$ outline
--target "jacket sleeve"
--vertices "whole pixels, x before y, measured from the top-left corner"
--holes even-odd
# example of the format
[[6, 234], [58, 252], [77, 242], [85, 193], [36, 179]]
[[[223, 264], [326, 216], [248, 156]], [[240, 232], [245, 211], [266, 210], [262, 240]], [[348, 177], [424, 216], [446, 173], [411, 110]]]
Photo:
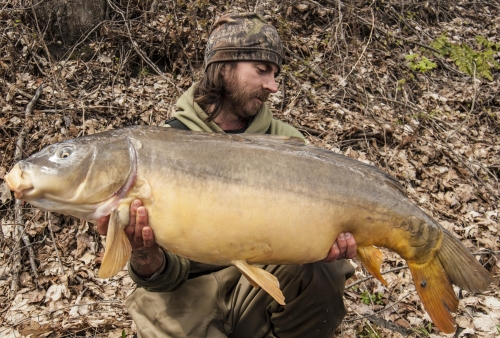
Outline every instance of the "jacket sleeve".
[[157, 275], [156, 273], [150, 278], [147, 279], [139, 277], [128, 262], [128, 268], [129, 274], [132, 280], [149, 292], [164, 292], [173, 291], [179, 288], [188, 278], [190, 267], [190, 262], [186, 259], [164, 251], [162, 250], [164, 254], [164, 265], [162, 271], [161, 269]]

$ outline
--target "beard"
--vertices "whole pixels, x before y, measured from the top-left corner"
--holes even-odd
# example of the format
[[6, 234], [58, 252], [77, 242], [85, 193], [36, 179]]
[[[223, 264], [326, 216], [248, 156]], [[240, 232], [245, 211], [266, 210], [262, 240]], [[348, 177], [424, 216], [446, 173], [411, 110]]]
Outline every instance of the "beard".
[[269, 97], [270, 93], [264, 90], [250, 91], [242, 85], [240, 81], [232, 73], [228, 80], [224, 80], [224, 105], [238, 116], [245, 118], [253, 117], [260, 111]]

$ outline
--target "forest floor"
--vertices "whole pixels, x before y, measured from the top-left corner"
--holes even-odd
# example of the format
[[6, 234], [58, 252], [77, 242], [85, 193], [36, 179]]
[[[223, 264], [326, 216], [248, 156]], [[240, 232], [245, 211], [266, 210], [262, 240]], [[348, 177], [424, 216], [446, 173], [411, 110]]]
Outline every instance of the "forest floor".
[[463, 242], [494, 277], [494, 283], [481, 295], [455, 289], [461, 301], [456, 316], [457, 333], [444, 335], [431, 322], [417, 294], [404, 260], [387, 251], [383, 267], [388, 288], [372, 278], [355, 258], [356, 275], [347, 282], [345, 299], [349, 312], [335, 336], [342, 337], [496, 337], [500, 335], [499, 231], [500, 183], [500, 1], [357, 0], [344, 2], [337, 0], [232, 1], [230, 5], [223, 1], [108, 1], [107, 18], [72, 44], [37, 19], [36, 8], [21, 1], [0, 1], [0, 333], [0, 337], [131, 337], [136, 330], [123, 301], [136, 287], [125, 270], [109, 280], [96, 277], [105, 242], [91, 223], [69, 217], [48, 213], [15, 201], [2, 181], [15, 162], [55, 142], [108, 129], [140, 124], [161, 125], [173, 114], [176, 99], [199, 77], [208, 31], [215, 18], [228, 9], [258, 12], [277, 27], [286, 47], [285, 65], [278, 79], [280, 90], [268, 102], [275, 116], [300, 129], [311, 144], [375, 165], [399, 180], [410, 199]]

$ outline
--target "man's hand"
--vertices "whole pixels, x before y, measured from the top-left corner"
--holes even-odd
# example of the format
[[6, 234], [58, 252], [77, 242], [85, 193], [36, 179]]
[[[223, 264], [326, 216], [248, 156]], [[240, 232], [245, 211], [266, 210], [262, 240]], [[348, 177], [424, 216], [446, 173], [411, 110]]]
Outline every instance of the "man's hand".
[[356, 255], [357, 246], [354, 238], [351, 233], [347, 232], [348, 233], [342, 233], [338, 236], [336, 241], [331, 248], [327, 256], [323, 261], [326, 262], [331, 262], [342, 259], [347, 259], [354, 258]]
[[[132, 253], [130, 262], [135, 272], [141, 277], [148, 278], [163, 265], [164, 255], [158, 244], [155, 243], [153, 231], [148, 225], [148, 216], [146, 208], [142, 206], [141, 200], [135, 200], [131, 203], [130, 210], [130, 216], [129, 223], [124, 230], [132, 246]], [[109, 221], [109, 216], [105, 216], [97, 221], [97, 226], [98, 232], [102, 235], [106, 235]]]

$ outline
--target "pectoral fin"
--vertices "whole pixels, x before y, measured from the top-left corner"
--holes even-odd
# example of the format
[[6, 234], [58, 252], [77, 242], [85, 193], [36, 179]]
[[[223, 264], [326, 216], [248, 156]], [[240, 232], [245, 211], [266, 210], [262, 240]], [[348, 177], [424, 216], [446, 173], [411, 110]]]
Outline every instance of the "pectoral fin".
[[280, 305], [285, 305], [285, 300], [284, 296], [279, 287], [279, 282], [277, 278], [273, 275], [266, 271], [260, 268], [253, 266], [249, 265], [246, 261], [240, 260], [236, 260], [231, 263], [247, 278], [251, 285], [257, 288], [259, 286], [275, 299]]
[[105, 252], [98, 275], [99, 278], [109, 278], [113, 276], [121, 270], [129, 259], [132, 251], [131, 245], [123, 229], [127, 226], [129, 218], [128, 217], [128, 204], [126, 205], [122, 205], [117, 209], [112, 211], [109, 222], [107, 235]]
[[371, 274], [379, 280], [383, 285], [387, 286], [387, 283], [380, 273], [381, 265], [383, 261], [383, 255], [381, 251], [376, 248], [372, 246], [366, 246], [364, 247], [358, 247], [357, 251], [357, 255], [356, 257], [363, 265], [368, 271]]
[[142, 200], [146, 200], [151, 198], [152, 196], [152, 190], [147, 180], [141, 176], [139, 175], [138, 175], [135, 182], [134, 186], [129, 194], [130, 195], [135, 196], [140, 199]]

